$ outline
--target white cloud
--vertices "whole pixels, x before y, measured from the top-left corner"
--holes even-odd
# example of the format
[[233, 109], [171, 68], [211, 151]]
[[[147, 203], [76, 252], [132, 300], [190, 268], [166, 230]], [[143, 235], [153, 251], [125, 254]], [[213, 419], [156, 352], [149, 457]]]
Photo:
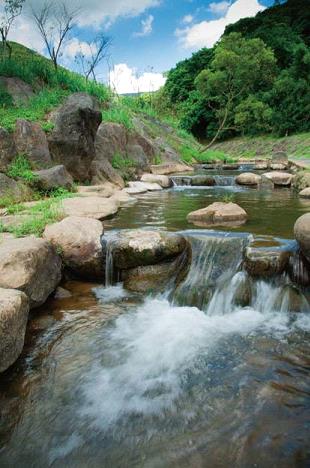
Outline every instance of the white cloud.
[[81, 52], [85, 57], [90, 57], [92, 51], [95, 52], [96, 48], [96, 44], [92, 43], [93, 44], [88, 44], [87, 42], [81, 41], [78, 38], [74, 37], [67, 42], [63, 50], [63, 58], [64, 58], [70, 61], [70, 60], [74, 60], [75, 56], [79, 53]]
[[[143, 13], [149, 8], [158, 6], [162, 0], [63, 0], [70, 8], [81, 7], [81, 13], [77, 22], [80, 27], [84, 27], [89, 26], [95, 28], [103, 27], [106, 29], [111, 26], [118, 17], [134, 17]], [[26, 0], [24, 6], [22, 15], [14, 22], [9, 38], [21, 43], [42, 53], [44, 50], [44, 45], [39, 33], [37, 31], [30, 16], [31, 6], [38, 10], [47, 0]], [[0, 6], [4, 1], [0, 0]]]
[[141, 21], [141, 31], [139, 32], [134, 33], [134, 36], [137, 37], [144, 37], [150, 35], [152, 31], [152, 27], [154, 19], [155, 18], [151, 15], [149, 15], [146, 19], [142, 20]]
[[144, 92], [152, 92], [157, 90], [164, 85], [166, 80], [164, 76], [160, 73], [150, 72], [145, 72], [139, 76], [135, 68], [130, 68], [126, 63], [115, 65], [113, 70], [110, 73], [109, 80], [110, 84], [115, 91], [119, 94], [133, 93]]
[[209, 8], [208, 8], [211, 13], [218, 15], [225, 15], [228, 10], [231, 4], [230, 2], [226, 1], [222, 1], [218, 2], [214, 2], [209, 5]]
[[182, 20], [182, 23], [187, 24], [188, 24], [192, 23], [194, 19], [192, 15], [188, 14], [189, 15], [185, 15]]
[[212, 47], [220, 38], [228, 24], [234, 23], [241, 18], [255, 16], [260, 11], [264, 10], [266, 8], [256, 0], [237, 0], [231, 5], [230, 5], [225, 15], [217, 20], [205, 21], [200, 22], [183, 29], [177, 29], [175, 33], [177, 37], [179, 37], [184, 48], [191, 49], [197, 49], [203, 47]]

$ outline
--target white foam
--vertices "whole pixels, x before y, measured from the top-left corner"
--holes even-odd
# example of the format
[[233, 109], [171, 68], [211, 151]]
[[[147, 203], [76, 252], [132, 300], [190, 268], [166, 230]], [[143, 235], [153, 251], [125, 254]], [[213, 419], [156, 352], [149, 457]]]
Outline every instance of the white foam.
[[[245, 336], [265, 333], [273, 335], [277, 338], [283, 337], [292, 329], [289, 314], [269, 311], [264, 312], [248, 308], [236, 309], [228, 314], [208, 315], [194, 307], [173, 307], [164, 299], [149, 299], [135, 312], [121, 316], [115, 322], [114, 327], [107, 330], [103, 338], [104, 348], [103, 356], [104, 364], [97, 362], [91, 370], [82, 388], [86, 403], [81, 410], [81, 415], [90, 417], [95, 425], [102, 429], [107, 428], [119, 418], [127, 414], [157, 414], [164, 409], [171, 407], [182, 391], [182, 377], [187, 369], [195, 369], [195, 360], [201, 358], [208, 359], [208, 353], [216, 347], [220, 346], [221, 341], [233, 335]], [[300, 314], [299, 327], [304, 325]]]
[[93, 288], [92, 290], [97, 298], [101, 303], [107, 303], [117, 301], [122, 299], [127, 296], [128, 296], [128, 293], [124, 290], [123, 285], [120, 283], [114, 286], [100, 287]]

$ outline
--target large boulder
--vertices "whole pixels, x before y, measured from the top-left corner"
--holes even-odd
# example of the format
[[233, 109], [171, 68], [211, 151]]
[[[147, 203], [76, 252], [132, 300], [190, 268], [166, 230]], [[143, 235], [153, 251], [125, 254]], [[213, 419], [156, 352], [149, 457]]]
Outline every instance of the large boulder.
[[143, 174], [141, 178], [141, 181], [147, 183], [155, 183], [159, 184], [162, 188], [168, 188], [172, 186], [172, 182], [170, 178], [168, 176], [164, 175], [160, 175], [145, 173], [147, 174]]
[[302, 191], [302, 190], [310, 187], [310, 171], [299, 171], [295, 176], [293, 183], [293, 187], [299, 192]]
[[89, 196], [94, 197], [92, 196], [107, 198], [111, 197], [117, 190], [117, 187], [111, 183], [107, 181], [103, 183], [98, 185], [81, 186], [77, 186], [77, 193], [82, 196]]
[[270, 249], [254, 248], [248, 247], [245, 253], [244, 266], [246, 270], [251, 276], [258, 277], [269, 277], [283, 273], [288, 265], [289, 260], [290, 256], [290, 252], [277, 249]]
[[134, 192], [137, 188], [137, 192], [135, 193], [142, 193], [148, 191], [158, 191], [162, 190], [162, 186], [157, 183], [143, 182], [138, 181], [136, 182], [129, 182], [128, 185], [129, 189], [133, 189]]
[[117, 213], [119, 207], [119, 203], [117, 200], [110, 198], [107, 199], [102, 197], [91, 196], [89, 197], [81, 197], [69, 198], [62, 201], [62, 210], [65, 216], [74, 216], [90, 218], [102, 220], [107, 218]]
[[262, 178], [265, 178], [269, 180], [276, 186], [290, 186], [294, 178], [295, 177], [291, 174], [286, 172], [277, 171], [273, 172], [264, 173]]
[[194, 169], [191, 167], [179, 162], [168, 162], [170, 163], [166, 163], [157, 165], [152, 165], [151, 167], [151, 171], [153, 174], [160, 175], [164, 175], [182, 172], [192, 172]]
[[31, 194], [31, 189], [20, 181], [18, 182], [4, 174], [0, 172], [0, 198], [5, 196], [10, 197], [15, 201], [19, 201], [24, 199]]
[[310, 261], [310, 213], [306, 213], [297, 219], [297, 220], [294, 227], [294, 233], [295, 237], [299, 244], [302, 252], [308, 261]]
[[38, 123], [20, 119], [16, 121], [16, 124], [14, 134], [14, 138], [17, 154], [25, 154], [35, 169], [36, 168], [45, 168], [50, 166], [52, 162], [48, 146], [46, 135]]
[[4, 371], [14, 363], [21, 353], [24, 345], [24, 341], [29, 309], [29, 302], [27, 296], [23, 292], [12, 289], [6, 289], [0, 288], [0, 372]]
[[215, 202], [205, 208], [192, 212], [188, 214], [187, 219], [190, 222], [200, 226], [223, 225], [230, 225], [235, 226], [240, 225], [245, 223], [247, 219], [247, 214], [245, 210], [238, 205], [234, 203]]
[[75, 93], [70, 96], [54, 115], [53, 119], [55, 126], [48, 140], [51, 154], [54, 161], [65, 166], [74, 179], [80, 181], [85, 181], [91, 179], [91, 164], [95, 156], [95, 139], [97, 131], [102, 119], [101, 113], [99, 110], [99, 104], [95, 98], [85, 93]]
[[13, 103], [16, 107], [27, 103], [30, 99], [34, 97], [34, 93], [31, 85], [30, 85], [17, 77], [0, 77], [0, 84], [12, 98]]
[[112, 123], [102, 122], [98, 129], [95, 140], [95, 157], [92, 163], [91, 168], [92, 184], [99, 184], [107, 180], [108, 180], [122, 188], [125, 186], [123, 178], [118, 173], [112, 166], [112, 161], [115, 154], [122, 154], [126, 155], [127, 133], [124, 126], [116, 123]]
[[237, 184], [241, 185], [250, 186], [256, 186], [260, 184], [261, 180], [261, 176], [258, 175], [254, 173], [243, 173], [239, 175], [238, 175], [235, 180]]
[[66, 218], [60, 222], [47, 226], [44, 232], [43, 237], [51, 243], [60, 253], [64, 263], [72, 272], [87, 279], [102, 279], [104, 275], [104, 263], [102, 247], [100, 242], [100, 238], [103, 233], [103, 227], [101, 222], [95, 219], [71, 216]]
[[0, 173], [1, 171], [5, 172], [14, 158], [17, 154], [17, 152], [14, 141], [13, 134], [9, 132], [5, 129], [0, 127]]
[[206, 175], [197, 175], [191, 177], [191, 185], [194, 186], [214, 186], [216, 182], [215, 181], [214, 177]]
[[0, 244], [0, 287], [4, 288], [21, 290], [28, 296], [31, 308], [37, 307], [43, 304], [51, 293], [55, 290], [61, 278], [61, 259], [54, 249], [46, 240], [37, 238], [31, 236], [17, 239], [8, 239]]
[[36, 184], [40, 189], [48, 191], [54, 189], [62, 187], [71, 190], [73, 187], [74, 182], [71, 176], [63, 165], [59, 165], [51, 168], [38, 171], [35, 171], [34, 174], [36, 177]]
[[187, 243], [184, 237], [178, 234], [171, 233], [160, 231], [133, 230], [133, 231], [122, 231], [117, 238], [113, 240], [112, 250], [113, 252], [114, 265], [120, 270], [134, 268], [141, 266], [152, 265], [175, 258], [185, 250]]

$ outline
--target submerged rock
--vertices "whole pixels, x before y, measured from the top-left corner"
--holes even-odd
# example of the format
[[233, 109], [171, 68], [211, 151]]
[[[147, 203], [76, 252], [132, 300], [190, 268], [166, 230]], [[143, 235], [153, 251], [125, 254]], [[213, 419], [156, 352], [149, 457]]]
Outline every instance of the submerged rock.
[[302, 252], [308, 261], [310, 261], [310, 213], [306, 213], [299, 218], [297, 220], [294, 227], [294, 233], [295, 237], [299, 244]]
[[66, 218], [60, 222], [50, 225], [46, 227], [43, 236], [48, 241], [59, 251], [65, 265], [68, 268], [77, 275], [89, 279], [102, 279], [104, 275], [104, 260], [100, 238], [103, 233], [103, 227], [101, 222], [95, 219], [71, 216]]
[[287, 266], [289, 261], [290, 256], [290, 252], [281, 250], [275, 250], [247, 247], [245, 254], [244, 266], [249, 275], [257, 277], [269, 277], [283, 273]]
[[31, 308], [37, 307], [43, 304], [59, 283], [61, 278], [61, 259], [54, 249], [46, 240], [37, 238], [31, 236], [17, 239], [7, 239], [0, 244], [0, 287], [10, 289], [17, 289], [22, 291], [28, 296]]
[[113, 253], [114, 265], [119, 269], [128, 269], [141, 266], [152, 265], [171, 259], [179, 255], [185, 250], [187, 243], [184, 237], [178, 234], [171, 233], [160, 231], [132, 230], [134, 231], [125, 231], [120, 233], [116, 240], [113, 241]]
[[236, 183], [240, 185], [252, 186], [256, 186], [260, 184], [261, 180], [261, 176], [258, 175], [253, 173], [242, 173], [236, 177]]
[[27, 296], [23, 292], [12, 289], [6, 289], [0, 288], [0, 372], [4, 371], [14, 363], [21, 353], [24, 345], [24, 341], [29, 309], [29, 302]]
[[142, 183], [143, 182], [150, 183], [155, 183], [159, 184], [162, 188], [169, 188], [172, 184], [172, 182], [170, 178], [165, 175], [147, 174], [143, 174], [141, 178]]
[[234, 203], [215, 202], [207, 207], [190, 213], [188, 214], [187, 219], [188, 221], [198, 225], [204, 226], [217, 225], [240, 225], [246, 222], [247, 218], [247, 214], [245, 210], [238, 205]]

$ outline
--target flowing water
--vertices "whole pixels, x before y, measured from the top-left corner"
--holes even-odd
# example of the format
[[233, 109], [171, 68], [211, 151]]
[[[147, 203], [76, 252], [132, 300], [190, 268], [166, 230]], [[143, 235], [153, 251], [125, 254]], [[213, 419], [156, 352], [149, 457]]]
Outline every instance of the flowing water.
[[[125, 291], [113, 272], [113, 230], [106, 245], [107, 269], [106, 285], [70, 281], [62, 285], [71, 292], [71, 298], [51, 299], [38, 311], [34, 311], [28, 327], [25, 350], [17, 363], [0, 377], [0, 467], [7, 467], [179, 467], [303, 467], [309, 465], [309, 343], [310, 319], [308, 291], [301, 288], [299, 313], [294, 312], [291, 281], [285, 276], [269, 281], [251, 281], [242, 269], [242, 251], [253, 238], [253, 234], [271, 234], [284, 238], [291, 238], [292, 223], [306, 207], [286, 191], [260, 194], [250, 189], [231, 189], [254, 209], [260, 210], [260, 225], [257, 218], [245, 228], [232, 232], [189, 229], [183, 214], [216, 196], [220, 187], [209, 189], [177, 189], [141, 197], [136, 205], [125, 210], [106, 224], [115, 229], [143, 226], [181, 230], [191, 244], [192, 256], [191, 265], [184, 280], [161, 296], [150, 297]], [[303, 266], [297, 258], [295, 265], [296, 275], [302, 276]]]

